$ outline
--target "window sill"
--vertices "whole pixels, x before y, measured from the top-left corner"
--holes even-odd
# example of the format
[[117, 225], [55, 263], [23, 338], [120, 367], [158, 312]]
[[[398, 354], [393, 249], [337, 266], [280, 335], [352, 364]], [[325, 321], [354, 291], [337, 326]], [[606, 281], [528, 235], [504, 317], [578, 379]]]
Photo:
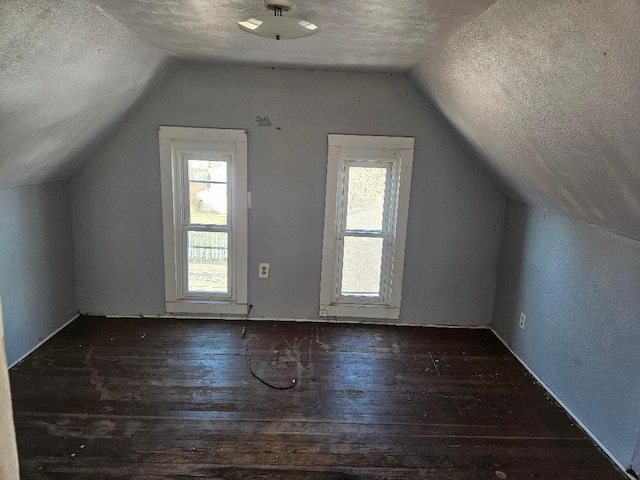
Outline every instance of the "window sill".
[[349, 304], [344, 304], [340, 305], [322, 305], [319, 312], [319, 317], [328, 317], [332, 316], [341, 317], [357, 317], [364, 318], [387, 319], [399, 319], [400, 309], [386, 306], [363, 305]]
[[248, 305], [229, 302], [212, 301], [208, 302], [202, 301], [182, 301], [178, 302], [165, 302], [165, 305], [167, 313], [189, 313], [212, 314], [232, 314], [243, 315], [248, 312]]

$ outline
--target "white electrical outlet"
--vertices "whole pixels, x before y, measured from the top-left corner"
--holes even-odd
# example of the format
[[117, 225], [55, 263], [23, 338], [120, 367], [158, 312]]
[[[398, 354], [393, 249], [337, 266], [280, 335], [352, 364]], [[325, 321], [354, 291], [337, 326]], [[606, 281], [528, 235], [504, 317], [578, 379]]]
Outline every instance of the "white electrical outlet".
[[520, 314], [519, 325], [522, 330], [525, 330], [526, 324], [526, 315], [523, 313]]
[[269, 278], [269, 263], [260, 263], [259, 266], [259, 278]]

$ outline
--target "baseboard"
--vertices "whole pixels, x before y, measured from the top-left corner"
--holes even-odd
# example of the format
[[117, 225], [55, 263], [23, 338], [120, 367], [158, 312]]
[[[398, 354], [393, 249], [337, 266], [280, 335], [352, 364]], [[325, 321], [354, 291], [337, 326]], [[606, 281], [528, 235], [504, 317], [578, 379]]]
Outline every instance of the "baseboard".
[[489, 327], [485, 325], [457, 325], [431, 324], [407, 322], [396, 322], [383, 320], [357, 319], [353, 319], [341, 317], [315, 318], [290, 318], [268, 317], [250, 317], [249, 320], [256, 321], [275, 321], [292, 322], [315, 323], [344, 324], [377, 325], [404, 327], [424, 327], [433, 328], [456, 329], [460, 328], [465, 329], [488, 329]]
[[[313, 323], [348, 324], [374, 325], [395, 326], [402, 327], [406, 326], [411, 327], [421, 327], [453, 329], [491, 329], [486, 325], [460, 325], [430, 324], [407, 322], [395, 322], [382, 320], [360, 319], [354, 319], [341, 317], [295, 318], [271, 317], [253, 317], [249, 316], [248, 320], [255, 321], [273, 321], [290, 322]], [[132, 315], [126, 314], [120, 315], [96, 313], [90, 313], [83, 313], [80, 315], [91, 317], [121, 318], [132, 319], [181, 319], [204, 320], [238, 320], [245, 321], [246, 315], [235, 316], [225, 315], [184, 314], [144, 314]]]
[[505, 346], [510, 352], [548, 393], [568, 414], [572, 418], [575, 423], [579, 425], [621, 471], [631, 480], [637, 480], [626, 472], [626, 468], [621, 463], [608, 449], [571, 410], [546, 384], [519, 356], [503, 338], [491, 327], [489, 327], [494, 334]]
[[8, 366], [9, 370], [24, 360], [28, 356], [59, 332], [79, 317], [80, 317], [80, 313], [76, 313], [74, 316], [59, 327], [45, 338], [39, 342], [32, 348]]

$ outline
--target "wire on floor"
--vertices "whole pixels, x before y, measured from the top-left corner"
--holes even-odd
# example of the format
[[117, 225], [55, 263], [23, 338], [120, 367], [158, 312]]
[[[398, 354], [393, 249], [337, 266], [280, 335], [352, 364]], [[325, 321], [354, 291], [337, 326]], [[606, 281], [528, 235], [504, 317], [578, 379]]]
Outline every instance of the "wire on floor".
[[265, 385], [271, 388], [281, 390], [286, 390], [292, 388], [297, 384], [297, 380], [294, 378], [289, 385], [283, 386], [279, 386], [272, 384], [258, 376], [253, 370], [252, 368], [250, 356], [249, 349], [246, 339], [246, 334], [248, 319], [252, 309], [254, 305], [249, 305], [249, 307], [245, 319], [242, 331], [242, 342], [244, 347], [245, 355], [248, 367], [251, 374], [259, 381]]

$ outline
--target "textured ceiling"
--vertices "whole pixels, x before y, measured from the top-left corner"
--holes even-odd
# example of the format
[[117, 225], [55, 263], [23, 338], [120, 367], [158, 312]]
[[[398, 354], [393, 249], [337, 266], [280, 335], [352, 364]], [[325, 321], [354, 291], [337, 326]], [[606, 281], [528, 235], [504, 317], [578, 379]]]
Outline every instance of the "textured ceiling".
[[200, 61], [274, 66], [383, 71], [404, 71], [417, 64], [427, 47], [443, 45], [457, 31], [480, 15], [494, 0], [356, 0], [297, 0], [291, 12], [285, 13], [319, 24], [319, 32], [311, 37], [290, 41], [269, 40], [244, 33], [237, 26], [237, 22], [253, 16], [269, 14], [262, 0], [93, 0], [99, 5], [132, 30], [156, 47], [180, 58]]
[[307, 68], [410, 72], [418, 87], [430, 97], [481, 158], [484, 166], [508, 196], [640, 239], [640, 17], [639, 0], [551, 0], [540, 2], [525, 0], [353, 0], [297, 1], [291, 14], [319, 24], [319, 34], [295, 41], [274, 41], [248, 35], [236, 27], [237, 20], [265, 13], [262, 0], [93, 0], [0, 0], [0, 175], [0, 186], [33, 183], [68, 178], [102, 139], [138, 104], [145, 92], [178, 60]]
[[636, 0], [571, 0], [536, 2], [525, 0], [501, 0], [455, 36], [442, 50], [426, 52], [420, 66], [411, 73], [415, 81], [435, 102], [450, 121], [482, 156], [485, 167], [498, 180], [506, 194], [514, 198], [594, 224], [640, 240], [640, 33], [640, 3]]
[[0, 0], [0, 146], [0, 186], [32, 184], [68, 178], [92, 150], [138, 101], [148, 85], [154, 82], [172, 63], [168, 56], [148, 45], [93, 4], [79, 0]]

